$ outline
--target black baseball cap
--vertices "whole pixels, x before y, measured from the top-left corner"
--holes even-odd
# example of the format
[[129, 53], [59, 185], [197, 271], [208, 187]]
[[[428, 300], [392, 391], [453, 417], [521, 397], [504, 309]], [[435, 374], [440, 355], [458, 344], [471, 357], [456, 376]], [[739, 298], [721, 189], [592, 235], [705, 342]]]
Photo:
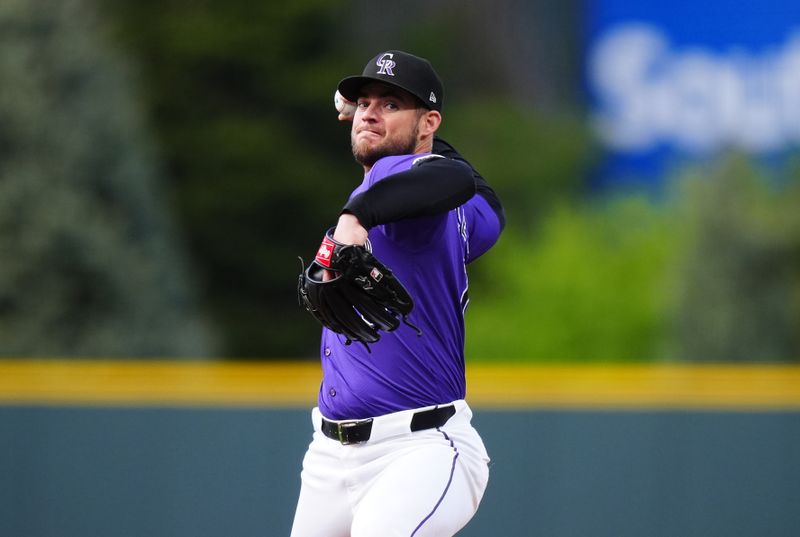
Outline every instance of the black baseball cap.
[[419, 99], [425, 107], [432, 110], [441, 111], [443, 102], [443, 86], [439, 77], [428, 60], [399, 50], [389, 50], [378, 54], [368, 62], [360, 76], [352, 76], [345, 78], [339, 82], [338, 89], [342, 96], [351, 101], [357, 101], [361, 87], [368, 83], [377, 81], [398, 87], [410, 93]]

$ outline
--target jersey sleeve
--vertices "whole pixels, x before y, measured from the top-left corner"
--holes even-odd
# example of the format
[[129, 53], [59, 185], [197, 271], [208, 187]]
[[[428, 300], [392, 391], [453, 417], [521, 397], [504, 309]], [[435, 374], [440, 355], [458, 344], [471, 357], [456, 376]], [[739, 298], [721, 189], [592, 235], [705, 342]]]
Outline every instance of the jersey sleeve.
[[466, 259], [468, 264], [488, 251], [498, 240], [503, 228], [503, 224], [496, 211], [484, 196], [477, 194], [463, 206], [464, 216], [467, 228], [468, 249]]

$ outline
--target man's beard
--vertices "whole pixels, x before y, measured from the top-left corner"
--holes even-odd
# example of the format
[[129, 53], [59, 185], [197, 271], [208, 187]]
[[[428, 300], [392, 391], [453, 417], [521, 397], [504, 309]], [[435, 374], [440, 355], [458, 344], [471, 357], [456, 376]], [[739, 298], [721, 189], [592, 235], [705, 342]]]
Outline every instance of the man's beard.
[[387, 156], [412, 154], [417, 146], [418, 126], [416, 126], [406, 139], [402, 139], [388, 140], [377, 146], [359, 148], [355, 141], [355, 137], [351, 140], [351, 144], [353, 155], [356, 161], [364, 166], [371, 168], [379, 159]]

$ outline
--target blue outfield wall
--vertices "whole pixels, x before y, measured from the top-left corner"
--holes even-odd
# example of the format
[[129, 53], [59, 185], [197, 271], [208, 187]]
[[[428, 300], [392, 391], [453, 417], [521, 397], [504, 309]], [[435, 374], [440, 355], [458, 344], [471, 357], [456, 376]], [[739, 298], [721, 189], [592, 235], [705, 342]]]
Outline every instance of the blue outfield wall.
[[[458, 536], [530, 537], [795, 537], [800, 529], [800, 412], [653, 410], [476, 410], [475, 422], [493, 459], [490, 484], [478, 515]], [[0, 537], [268, 537], [289, 535], [303, 453], [311, 435], [307, 409], [56, 406], [0, 406]]]

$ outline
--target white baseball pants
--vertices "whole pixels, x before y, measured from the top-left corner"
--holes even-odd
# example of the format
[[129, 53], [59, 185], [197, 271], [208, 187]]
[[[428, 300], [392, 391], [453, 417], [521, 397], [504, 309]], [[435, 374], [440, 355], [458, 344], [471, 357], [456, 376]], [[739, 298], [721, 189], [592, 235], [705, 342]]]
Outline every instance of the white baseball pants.
[[304, 457], [300, 492], [291, 537], [450, 537], [463, 528], [476, 512], [487, 484], [489, 459], [482, 440], [471, 424], [472, 412], [464, 400], [455, 401], [456, 413], [440, 428], [411, 432], [409, 426], [414, 412], [425, 409], [403, 411], [374, 418], [370, 440], [360, 444], [344, 445], [321, 434], [321, 415], [317, 407], [312, 410], [313, 439]]

